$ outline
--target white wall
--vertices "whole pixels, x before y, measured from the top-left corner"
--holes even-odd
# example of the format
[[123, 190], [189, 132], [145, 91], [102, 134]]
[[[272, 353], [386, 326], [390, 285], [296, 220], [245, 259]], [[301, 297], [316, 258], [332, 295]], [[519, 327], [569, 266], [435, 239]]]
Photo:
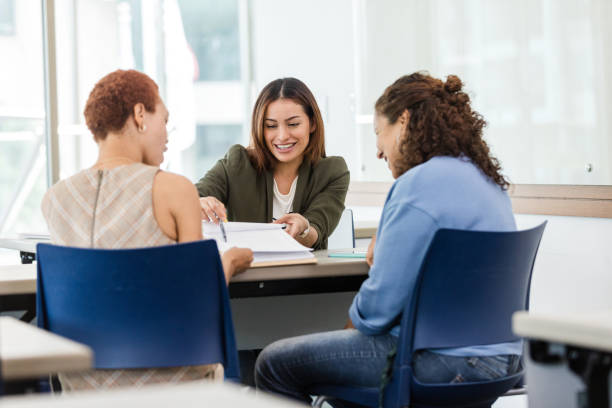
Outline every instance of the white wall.
[[[269, 81], [283, 77], [295, 77], [303, 81], [312, 91], [322, 112], [326, 132], [326, 146], [328, 155], [342, 155], [346, 157], [356, 157], [358, 150], [351, 136], [355, 134], [353, 93], [354, 87], [353, 58], [353, 26], [351, 8], [351, 0], [312, 0], [307, 2], [295, 0], [253, 0], [252, 5], [252, 29], [254, 82], [257, 94]], [[351, 172], [358, 170], [350, 168]]]
[[533, 272], [530, 307], [532, 311], [546, 312], [585, 311], [612, 307], [612, 252], [610, 248], [612, 241], [612, 219], [529, 215], [516, 215], [518, 227], [522, 229], [531, 227], [548, 220]]

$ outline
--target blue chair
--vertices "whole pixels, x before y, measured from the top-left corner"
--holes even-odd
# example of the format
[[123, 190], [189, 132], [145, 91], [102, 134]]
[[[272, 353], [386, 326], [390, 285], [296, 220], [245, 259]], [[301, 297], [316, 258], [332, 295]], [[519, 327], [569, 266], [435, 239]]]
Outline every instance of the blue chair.
[[94, 368], [109, 369], [185, 366], [218, 363], [223, 364], [226, 379], [239, 380], [240, 374], [227, 288], [216, 243], [212, 240], [165, 246], [133, 249], [93, 249], [66, 247], [44, 244], [37, 244], [37, 314], [39, 327], [90, 346], [95, 354]]
[[[511, 317], [514, 311], [528, 309], [531, 274], [546, 221], [535, 229], [512, 232], [490, 232], [441, 229], [436, 232], [422, 263], [411, 300], [403, 309], [397, 354], [393, 364], [392, 377], [383, 394], [383, 407], [488, 407], [500, 396], [517, 384], [524, 375], [523, 371], [497, 380], [471, 383], [443, 384], [420, 383], [412, 374], [412, 356], [417, 350], [492, 344], [520, 340], [511, 330]], [[380, 388], [362, 388], [324, 384], [319, 384], [310, 389], [311, 394], [334, 398], [372, 407], [379, 405]], [[323, 402], [319, 397], [315, 403]]]

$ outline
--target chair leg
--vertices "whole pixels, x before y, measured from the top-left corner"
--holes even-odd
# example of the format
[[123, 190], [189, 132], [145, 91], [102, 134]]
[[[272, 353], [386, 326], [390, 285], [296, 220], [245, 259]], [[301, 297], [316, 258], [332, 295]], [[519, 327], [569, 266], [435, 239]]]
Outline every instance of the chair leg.
[[328, 399], [329, 398], [323, 395], [319, 395], [317, 396], [316, 396], [311, 405], [312, 407], [321, 408], [322, 408], [323, 403], [327, 401]]

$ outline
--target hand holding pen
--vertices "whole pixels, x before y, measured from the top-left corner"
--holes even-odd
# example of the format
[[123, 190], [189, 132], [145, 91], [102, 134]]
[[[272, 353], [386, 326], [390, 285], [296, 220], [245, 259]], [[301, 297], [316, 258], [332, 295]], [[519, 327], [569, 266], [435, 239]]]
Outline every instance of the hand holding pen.
[[212, 196], [206, 197], [201, 197], [199, 201], [200, 201], [201, 211], [201, 218], [205, 221], [209, 221], [217, 224], [221, 221], [227, 222], [227, 216], [226, 209], [223, 203], [216, 198]]
[[224, 225], [225, 221], [221, 220], [217, 214], [215, 214], [216, 219], [220, 227], [220, 231], [221, 230], [224, 242], [227, 242], [227, 238], [226, 231]]

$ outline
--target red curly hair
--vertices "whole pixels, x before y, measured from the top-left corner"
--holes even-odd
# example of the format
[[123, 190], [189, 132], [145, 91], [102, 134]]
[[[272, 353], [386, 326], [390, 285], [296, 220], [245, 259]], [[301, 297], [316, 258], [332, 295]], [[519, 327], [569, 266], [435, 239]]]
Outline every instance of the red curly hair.
[[472, 109], [469, 96], [462, 91], [463, 83], [456, 75], [448, 75], [446, 83], [425, 73], [418, 72], [400, 78], [387, 88], [374, 105], [376, 112], [385, 116], [390, 124], [394, 124], [404, 111], [409, 111], [409, 123], [405, 133], [400, 140], [398, 148], [402, 157], [395, 165], [397, 172], [401, 174], [435, 156], [467, 157], [487, 176], [504, 190], [508, 189], [509, 183], [501, 173], [501, 166], [498, 160], [490, 154], [489, 147], [482, 137], [482, 131], [486, 123], [482, 116]]
[[142, 102], [147, 112], [154, 112], [156, 104], [159, 100], [158, 86], [148, 75], [135, 70], [116, 70], [98, 81], [91, 92], [85, 105], [84, 114], [87, 126], [93, 134], [96, 141], [105, 139], [108, 133], [120, 131], [133, 113], [134, 106]]

